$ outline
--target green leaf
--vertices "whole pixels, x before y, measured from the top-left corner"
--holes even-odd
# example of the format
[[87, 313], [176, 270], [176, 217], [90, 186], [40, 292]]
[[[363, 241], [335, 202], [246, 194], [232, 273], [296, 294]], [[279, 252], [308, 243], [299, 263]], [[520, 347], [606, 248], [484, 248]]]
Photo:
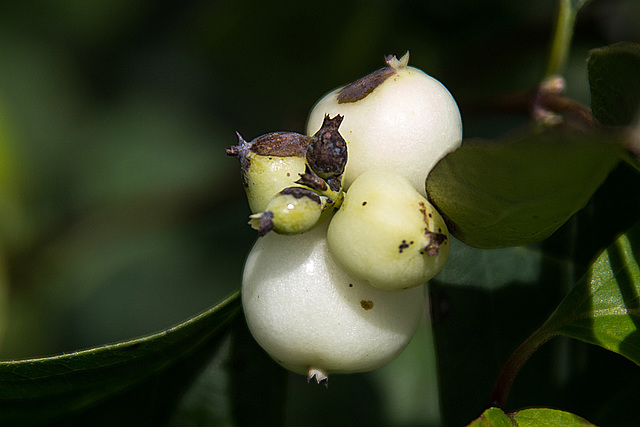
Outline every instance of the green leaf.
[[469, 427], [513, 427], [513, 424], [511, 420], [503, 411], [498, 408], [493, 407], [488, 409], [478, 418], [466, 426]]
[[561, 426], [566, 427], [586, 427], [595, 425], [574, 414], [558, 410], [543, 408], [533, 408], [516, 412], [509, 415], [516, 426], [523, 427]]
[[25, 424], [42, 422], [82, 411], [92, 406], [126, 392], [134, 387], [159, 375], [178, 364], [183, 364], [192, 357], [199, 357], [200, 349], [221, 337], [221, 332], [241, 310], [239, 292], [230, 297], [216, 306], [178, 325], [158, 333], [142, 338], [72, 353], [43, 358], [2, 362], [0, 366], [0, 424], [5, 425], [13, 423]]
[[580, 417], [571, 413], [558, 410], [543, 408], [536, 408], [528, 409], [509, 414], [506, 414], [501, 410], [497, 408], [489, 408], [481, 416], [468, 425], [468, 427], [511, 427], [515, 426], [522, 427], [535, 427], [552, 426], [575, 427], [585, 427], [594, 425]]
[[480, 248], [495, 248], [523, 245], [540, 241], [548, 237], [585, 205], [619, 160], [623, 149], [610, 136], [567, 129], [548, 129], [496, 140], [473, 139], [464, 141], [461, 147], [441, 160], [430, 173], [426, 183], [429, 199], [444, 217], [451, 233], [466, 244]]
[[588, 68], [592, 109], [594, 116], [601, 124], [609, 126], [624, 126], [632, 124], [638, 120], [640, 111], [640, 54], [640, 43], [623, 42], [589, 51]]
[[[535, 245], [488, 250], [473, 248], [453, 239], [449, 262], [429, 285], [432, 320], [437, 356], [442, 425], [455, 426], [464, 425], [483, 411], [490, 400], [491, 390], [503, 365], [516, 348], [535, 330], [543, 324], [600, 253], [640, 218], [640, 176], [622, 163], [607, 179], [584, 209], [579, 212], [549, 239]], [[537, 350], [518, 375], [507, 400], [509, 408], [540, 407], [586, 408], [580, 410], [580, 414], [595, 422], [607, 425], [615, 417], [637, 418], [637, 410], [616, 412], [616, 397], [624, 396], [624, 401], [635, 402], [640, 397], [633, 388], [625, 385], [640, 375], [629, 371], [632, 363], [616, 354], [574, 339], [560, 337], [549, 342]], [[587, 395], [581, 392], [586, 387], [597, 388], [602, 393]]]
[[597, 345], [622, 355], [640, 366], [640, 222], [630, 230], [622, 235], [597, 258], [590, 268], [558, 307], [544, 326], [557, 333]]

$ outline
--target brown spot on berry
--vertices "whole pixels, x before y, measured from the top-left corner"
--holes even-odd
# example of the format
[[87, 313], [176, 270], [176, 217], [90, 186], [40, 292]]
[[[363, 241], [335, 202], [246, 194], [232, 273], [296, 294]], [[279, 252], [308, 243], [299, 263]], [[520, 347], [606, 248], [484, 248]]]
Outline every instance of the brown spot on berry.
[[421, 252], [422, 254], [426, 253], [427, 255], [432, 256], [438, 255], [440, 247], [441, 246], [446, 243], [447, 239], [446, 235], [439, 232], [439, 233], [430, 232], [425, 229], [425, 234], [427, 238], [428, 242], [424, 248]]
[[401, 244], [399, 246], [399, 253], [403, 253], [403, 250], [409, 248], [411, 243], [412, 245], [413, 243], [413, 241], [412, 241], [409, 243], [408, 244], [406, 240], [402, 240]]
[[369, 300], [361, 300], [360, 303], [361, 307], [365, 310], [367, 311], [372, 309], [374, 306], [374, 305], [373, 301]]

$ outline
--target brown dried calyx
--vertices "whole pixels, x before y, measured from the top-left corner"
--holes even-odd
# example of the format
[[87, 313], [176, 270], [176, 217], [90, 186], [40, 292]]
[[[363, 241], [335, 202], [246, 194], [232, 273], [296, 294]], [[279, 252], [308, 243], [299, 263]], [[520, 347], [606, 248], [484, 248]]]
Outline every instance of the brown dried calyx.
[[312, 137], [306, 152], [306, 159], [312, 171], [322, 178], [336, 177], [342, 175], [347, 162], [347, 144], [339, 132], [338, 129], [344, 118], [342, 115], [337, 115], [333, 118], [325, 115], [323, 123], [321, 127]]
[[[250, 206], [254, 214], [250, 216], [250, 224], [262, 236], [272, 230], [281, 234], [295, 234], [308, 230], [323, 218], [321, 214], [327, 209], [339, 207], [343, 199], [342, 184], [343, 175], [347, 159], [347, 144], [338, 131], [344, 117], [338, 114], [332, 118], [326, 115], [320, 129], [311, 137], [292, 132], [275, 132], [263, 135], [247, 143], [238, 133], [238, 143], [226, 150], [227, 154], [238, 158], [241, 164], [242, 180], [246, 190]], [[275, 172], [271, 176], [272, 167]], [[300, 213], [293, 213], [294, 209]]]
[[407, 66], [409, 58], [409, 51], [398, 60], [395, 55], [389, 55], [385, 57], [386, 66], [375, 71], [351, 83], [344, 87], [338, 92], [337, 99], [339, 104], [359, 101], [368, 95], [390, 77], [398, 72], [398, 70]]
[[262, 156], [293, 157], [304, 157], [311, 138], [305, 135], [293, 132], [273, 132], [262, 135], [249, 142], [243, 139], [240, 133], [236, 132], [238, 143], [226, 149], [227, 155], [240, 158], [241, 163], [249, 158], [249, 151]]

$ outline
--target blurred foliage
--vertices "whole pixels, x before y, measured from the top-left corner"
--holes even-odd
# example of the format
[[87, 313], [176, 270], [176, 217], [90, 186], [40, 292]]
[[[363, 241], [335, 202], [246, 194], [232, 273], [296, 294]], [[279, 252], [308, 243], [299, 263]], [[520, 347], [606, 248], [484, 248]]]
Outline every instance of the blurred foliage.
[[[326, 92], [380, 67], [384, 54], [411, 52], [412, 63], [445, 83], [459, 103], [467, 137], [493, 137], [528, 121], [528, 111], [505, 104], [505, 97], [536, 87], [544, 70], [555, 9], [555, 1], [453, 0], [446, 2], [359, 0], [318, 2], [229, 0], [27, 1], [0, 3], [0, 233], [3, 274], [0, 283], [0, 329], [5, 331], [0, 347], [2, 359], [44, 356], [127, 339], [162, 330], [216, 304], [239, 288], [244, 258], [256, 236], [245, 223], [248, 212], [235, 160], [223, 155], [239, 130], [249, 139], [274, 130], [302, 131], [313, 102]], [[515, 282], [533, 290], [519, 295], [525, 305], [538, 301], [494, 354], [494, 366], [556, 305], [607, 238], [637, 217], [639, 198], [626, 197], [618, 183], [638, 183], [623, 164], [609, 179], [593, 204], [540, 249], [533, 247], [486, 252], [460, 246], [465, 258], [451, 267], [462, 292], [476, 292], [465, 281], [476, 272], [491, 276], [482, 286], [501, 288]], [[288, 425], [440, 425], [440, 418], [430, 326], [425, 322], [408, 349], [396, 362], [376, 372], [333, 378], [330, 390], [308, 387], [300, 376], [290, 376], [284, 418]], [[172, 425], [231, 425], [233, 407], [227, 387], [238, 342], [221, 345], [198, 379], [174, 391], [172, 381], [147, 383], [160, 397], [187, 391], [169, 415], [164, 399], [115, 400], [112, 404], [138, 411], [120, 425], [152, 423], [160, 418]], [[589, 93], [585, 62], [588, 49], [624, 40], [640, 41], [640, 4], [635, 0], [594, 0], [581, 11], [567, 71], [568, 96], [589, 105]], [[557, 348], [535, 356], [533, 367], [543, 365], [558, 382], [549, 398], [606, 384], [614, 374], [630, 379], [626, 362], [579, 345], [571, 353]], [[276, 380], [283, 374], [258, 348], [246, 343], [250, 355], [266, 367], [254, 377], [253, 397], [281, 398], [260, 375]], [[607, 408], [575, 398], [567, 409], [579, 414], [585, 406], [610, 421], [634, 406], [623, 399], [607, 401]], [[553, 271], [537, 266], [537, 261], [567, 270], [537, 290], [528, 274]], [[566, 231], [579, 223], [587, 229], [613, 213], [606, 234], [582, 237]], [[525, 394], [514, 388], [514, 404], [530, 404], [543, 379]], [[594, 359], [607, 361], [610, 371], [599, 376], [593, 372]], [[503, 331], [499, 326], [485, 325], [494, 337]], [[507, 266], [519, 258], [529, 270]], [[586, 241], [566, 247], [564, 237]], [[96, 409], [97, 417], [111, 413], [108, 406]], [[526, 368], [521, 383], [537, 376]], [[522, 313], [509, 299], [504, 309]], [[497, 304], [498, 296], [488, 296], [487, 304]], [[466, 423], [482, 413], [474, 408]]]

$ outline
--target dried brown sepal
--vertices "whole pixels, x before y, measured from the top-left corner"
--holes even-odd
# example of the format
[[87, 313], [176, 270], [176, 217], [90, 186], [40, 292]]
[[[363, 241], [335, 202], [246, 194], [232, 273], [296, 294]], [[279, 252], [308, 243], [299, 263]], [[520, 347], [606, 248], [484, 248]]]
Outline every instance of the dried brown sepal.
[[251, 151], [259, 155], [266, 156], [291, 157], [304, 157], [306, 153], [310, 141], [310, 137], [294, 132], [273, 132], [255, 138], [251, 143]]
[[327, 182], [312, 172], [307, 164], [305, 174], [300, 174], [300, 178], [294, 183], [306, 186], [314, 190], [321, 192], [327, 192], [328, 188]]
[[340, 192], [342, 187], [342, 175], [338, 176], [333, 176], [326, 179], [326, 182], [331, 190], [334, 192]]
[[269, 231], [273, 230], [274, 226], [273, 220], [274, 216], [274, 213], [270, 211], [260, 213], [251, 215], [250, 218], [249, 223], [251, 227], [258, 231], [258, 235], [261, 237], [265, 236]]
[[325, 114], [322, 126], [311, 138], [306, 155], [306, 159], [312, 171], [322, 178], [342, 175], [347, 162], [347, 144], [339, 131], [339, 127], [343, 120], [344, 116], [338, 114], [332, 118]]
[[249, 153], [253, 142], [248, 142], [237, 132], [236, 132], [238, 143], [225, 150], [227, 155], [236, 157], [239, 159], [241, 167], [243, 185], [246, 187], [248, 186], [246, 175], [251, 163]]
[[297, 199], [301, 199], [302, 197], [306, 197], [319, 204], [322, 203], [319, 195], [315, 192], [307, 188], [302, 187], [298, 187], [292, 186], [293, 187], [288, 187], [282, 190], [280, 194], [286, 195], [290, 195]]
[[385, 66], [351, 83], [344, 87], [338, 92], [337, 99], [339, 104], [359, 101], [367, 96], [388, 78], [397, 72], [392, 66]]

